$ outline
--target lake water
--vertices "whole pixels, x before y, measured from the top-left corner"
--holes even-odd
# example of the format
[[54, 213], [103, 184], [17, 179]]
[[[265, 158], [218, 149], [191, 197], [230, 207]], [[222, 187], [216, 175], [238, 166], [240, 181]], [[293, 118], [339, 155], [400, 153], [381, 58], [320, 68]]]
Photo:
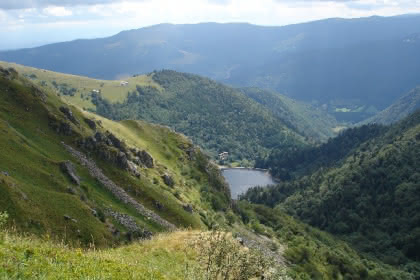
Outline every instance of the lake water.
[[239, 168], [232, 168], [230, 169], [223, 169], [222, 173], [228, 183], [230, 187], [231, 193], [233, 199], [237, 199], [239, 195], [245, 192], [250, 188], [256, 186], [264, 186], [271, 185], [276, 183], [269, 173], [265, 171], [253, 169]]

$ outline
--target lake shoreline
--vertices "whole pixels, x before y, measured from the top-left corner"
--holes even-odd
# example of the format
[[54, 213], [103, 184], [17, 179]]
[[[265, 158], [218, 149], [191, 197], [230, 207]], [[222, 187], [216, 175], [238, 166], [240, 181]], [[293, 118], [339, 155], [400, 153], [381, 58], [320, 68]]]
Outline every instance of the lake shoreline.
[[252, 170], [265, 172], [269, 172], [269, 169], [256, 168], [248, 167], [232, 167], [222, 166], [218, 165], [218, 167], [221, 171], [226, 170], [237, 170], [235, 169], [244, 170], [248, 170], [252, 171]]
[[238, 167], [235, 168], [219, 167], [223, 176], [228, 184], [231, 191], [232, 199], [236, 200], [240, 195], [245, 193], [248, 189], [253, 187], [260, 186], [264, 187], [270, 185], [274, 185], [278, 183], [270, 174], [269, 170], [265, 169], [258, 168]]

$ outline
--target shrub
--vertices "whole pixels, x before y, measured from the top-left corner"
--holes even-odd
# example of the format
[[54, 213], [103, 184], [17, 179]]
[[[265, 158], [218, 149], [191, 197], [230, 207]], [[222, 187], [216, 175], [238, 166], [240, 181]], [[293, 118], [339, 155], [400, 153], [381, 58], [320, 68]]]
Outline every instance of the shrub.
[[7, 212], [0, 212], [0, 228], [1, 230], [6, 223], [9, 216], [8, 216]]
[[8, 216], [7, 212], [0, 212], [0, 244], [3, 243], [4, 235], [3, 231], [2, 231], [5, 224], [6, 224], [8, 217]]
[[278, 279], [273, 277], [275, 273], [273, 269], [274, 263], [266, 258], [258, 251], [247, 248], [241, 245], [238, 241], [233, 239], [230, 233], [218, 231], [211, 231], [213, 232], [202, 233], [192, 242], [191, 246], [197, 251], [198, 255], [196, 259], [199, 261], [199, 265], [186, 268], [185, 279], [204, 280], [245, 280], [257, 278], [258, 279]]

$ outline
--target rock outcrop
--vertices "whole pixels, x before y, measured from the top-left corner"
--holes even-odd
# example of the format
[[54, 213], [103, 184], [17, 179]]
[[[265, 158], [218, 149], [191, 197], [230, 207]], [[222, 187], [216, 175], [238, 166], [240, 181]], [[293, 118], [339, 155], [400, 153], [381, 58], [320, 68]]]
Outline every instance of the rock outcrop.
[[84, 118], [84, 122], [93, 130], [96, 130], [96, 123], [95, 121], [88, 118]]
[[166, 174], [165, 173], [162, 177], [163, 180], [166, 185], [170, 187], [173, 187], [175, 183], [173, 179], [170, 175]]
[[79, 125], [79, 123], [75, 117], [74, 116], [72, 112], [69, 108], [62, 106], [58, 109], [66, 116], [66, 118], [69, 120], [73, 123], [77, 125], [78, 123]]
[[77, 175], [75, 169], [73, 165], [70, 161], [66, 161], [59, 164], [62, 171], [63, 172], [67, 175], [74, 184], [79, 185], [80, 185], [80, 179]]
[[139, 227], [132, 216], [125, 214], [124, 214], [110, 210], [107, 210], [106, 213], [107, 215], [112, 216], [115, 220], [126, 228], [128, 229], [131, 234], [131, 236], [133, 236], [137, 238], [146, 239], [150, 238], [153, 234], [149, 231], [146, 230]]
[[160, 225], [169, 230], [175, 230], [176, 226], [162, 218], [160, 216], [144, 207], [144, 206], [135, 200], [125, 192], [122, 188], [117, 185], [106, 176], [104, 174], [100, 168], [92, 160], [87, 158], [84, 154], [67, 145], [63, 143], [63, 144], [67, 151], [73, 155], [81, 164], [87, 168], [91, 176], [95, 178], [108, 190], [119, 200], [128, 205], [132, 206], [139, 214], [144, 216], [150, 219], [156, 223]]
[[153, 168], [154, 166], [154, 161], [152, 156], [144, 150], [140, 151], [136, 149], [132, 149], [131, 151], [134, 155], [135, 156], [133, 160], [133, 162], [134, 162], [139, 165], [142, 165], [148, 168]]
[[137, 169], [137, 165], [129, 159], [133, 157], [132, 156], [129, 151], [127, 151], [125, 144], [115, 136], [109, 132], [105, 134], [100, 132], [96, 132], [94, 136], [87, 137], [79, 140], [77, 144], [83, 149], [89, 152], [93, 152], [102, 159], [106, 161], [114, 164], [118, 167], [126, 170], [130, 172], [135, 176], [139, 178], [141, 173]]
[[192, 214], [193, 213], [193, 209], [191, 205], [189, 204], [185, 204], [187, 205], [183, 205], [183, 209], [187, 212]]
[[57, 133], [61, 135], [69, 136], [73, 135], [73, 131], [70, 124], [69, 123], [58, 119], [54, 114], [50, 113], [48, 116], [49, 121], [48, 123], [51, 128]]

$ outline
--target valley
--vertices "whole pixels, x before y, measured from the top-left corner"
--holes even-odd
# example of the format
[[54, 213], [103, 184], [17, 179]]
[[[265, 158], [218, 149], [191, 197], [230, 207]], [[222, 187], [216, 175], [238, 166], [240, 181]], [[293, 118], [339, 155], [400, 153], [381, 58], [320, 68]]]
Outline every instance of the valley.
[[[151, 238], [148, 244], [143, 241], [122, 253], [111, 251], [107, 253], [107, 258], [117, 266], [120, 260], [129, 265], [125, 257], [138, 250], [138, 246], [148, 246], [154, 252], [161, 252], [160, 238], [175, 241], [180, 234], [161, 235], [174, 227], [181, 229], [191, 228], [199, 231], [211, 229], [225, 230], [244, 241], [258, 257], [261, 252], [269, 252], [283, 259], [276, 267], [276, 277], [303, 279], [308, 276], [327, 277], [337, 274], [366, 275], [367, 279], [390, 279], [387, 275], [393, 275], [399, 279], [409, 279], [410, 274], [357, 252], [341, 240], [303, 224], [281, 211], [243, 201], [231, 202], [231, 193], [218, 168], [187, 138], [163, 126], [150, 124], [143, 121], [124, 121], [116, 122], [66, 104], [62, 94], [49, 87], [39, 86], [10, 68], [2, 68], [0, 114], [3, 124], [1, 142], [3, 152], [0, 161], [2, 198], [0, 202], [8, 217], [7, 222], [15, 224], [15, 231], [2, 231], [2, 249], [6, 249], [18, 261], [18, 252], [38, 252], [19, 261], [26, 263], [25, 270], [16, 270], [16, 262], [1, 263], [6, 268], [2, 275], [13, 277], [17, 275], [29, 275], [34, 267], [33, 261], [40, 261], [59, 239], [72, 247], [57, 248], [63, 258], [70, 258], [76, 263], [91, 261], [89, 256], [71, 248], [119, 246]], [[183, 267], [199, 265], [193, 260], [184, 259], [201, 251], [189, 246], [187, 239], [180, 239], [177, 246], [160, 256], [166, 261], [172, 259], [177, 266], [168, 270], [171, 279], [182, 279], [186, 273]], [[145, 266], [127, 271], [133, 274], [154, 275], [159, 279], [165, 279], [161, 271], [166, 269], [158, 265], [157, 271], [150, 271], [146, 259], [152, 262], [159, 261], [155, 254], [145, 256]], [[125, 278], [130, 275], [112, 270], [107, 273], [80, 267], [79, 272], [66, 272], [71, 277], [86, 275], [111, 275]], [[65, 273], [66, 267], [55, 267], [41, 261], [41, 271], [52, 273]], [[348, 264], [345, 269], [324, 261], [331, 258], [333, 251], [339, 262]], [[29, 240], [19, 236], [18, 231], [34, 234]], [[52, 241], [46, 241], [44, 236], [51, 236]], [[229, 246], [238, 246], [233, 239]], [[285, 265], [285, 260], [294, 264], [293, 266]]]
[[[324, 19], [282, 26], [257, 25], [245, 23], [160, 24], [121, 32], [110, 37], [63, 42], [32, 48], [0, 51], [0, 279], [34, 279], [285, 280], [420, 280], [420, 47], [420, 15]], [[35, 0], [19, 4], [0, 4], [0, 22], [8, 22], [11, 15], [22, 17], [22, 27], [29, 22], [26, 13], [65, 20], [111, 7], [114, 15], [127, 13], [120, 5], [134, 5], [132, 1], [79, 3], [68, 1], [53, 6]], [[221, 2], [209, 4], [214, 9], [236, 4]], [[312, 1], [311, 6], [335, 4], [328, 1]], [[362, 3], [339, 2], [342, 8], [349, 6]], [[295, 7], [310, 5], [302, 2]]]

